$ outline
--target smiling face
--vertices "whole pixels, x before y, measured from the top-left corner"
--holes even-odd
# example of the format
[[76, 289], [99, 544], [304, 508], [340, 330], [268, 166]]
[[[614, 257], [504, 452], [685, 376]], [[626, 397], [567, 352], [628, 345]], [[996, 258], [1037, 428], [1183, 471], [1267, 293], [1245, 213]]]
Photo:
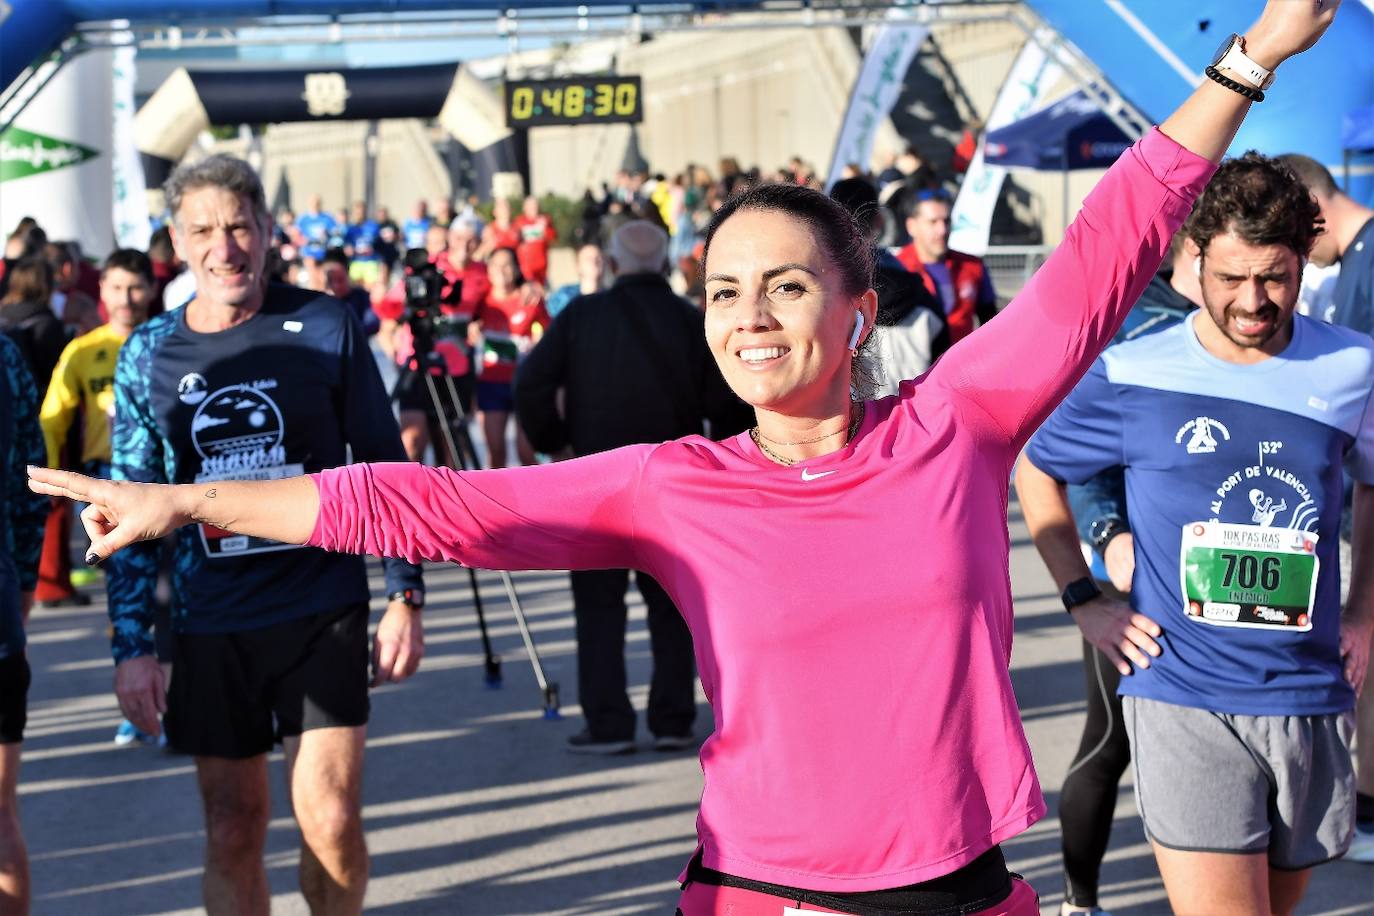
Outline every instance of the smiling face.
[[185, 192], [172, 225], [173, 242], [178, 255], [188, 266], [196, 279], [196, 301], [204, 305], [254, 310], [261, 305], [265, 280], [265, 266], [271, 226], [269, 217], [256, 215], [247, 197], [216, 186], [204, 186]]
[[856, 297], [844, 291], [842, 276], [805, 222], [778, 210], [742, 210], [727, 218], [711, 240], [705, 271], [705, 325], [708, 345], [731, 389], [751, 406], [794, 417], [824, 417], [843, 410], [849, 399], [851, 357], [847, 344], [854, 327], [856, 309], [866, 312], [865, 327], [871, 327], [876, 298], [870, 292]]
[[1224, 340], [1213, 338], [1222, 350], [1216, 355], [1236, 361], [1248, 361], [1281, 352], [1291, 338], [1291, 321], [1298, 299], [1302, 261], [1292, 249], [1284, 245], [1252, 245], [1229, 232], [1212, 238], [1201, 261], [1201, 285], [1204, 310], [1211, 324]]

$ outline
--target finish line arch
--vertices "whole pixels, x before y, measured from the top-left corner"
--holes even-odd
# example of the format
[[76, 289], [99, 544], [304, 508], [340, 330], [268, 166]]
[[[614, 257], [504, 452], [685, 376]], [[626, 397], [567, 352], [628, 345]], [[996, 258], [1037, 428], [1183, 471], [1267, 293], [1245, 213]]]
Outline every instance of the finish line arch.
[[366, 121], [393, 118], [435, 119], [453, 138], [472, 153], [480, 175], [519, 171], [513, 134], [505, 125], [500, 97], [459, 63], [419, 66], [379, 68], [318, 68], [252, 71], [194, 71], [181, 68], [173, 72], [138, 111], [135, 121], [135, 137], [149, 189], [158, 187], [202, 131], [213, 125], [252, 123], [293, 123], [332, 120]]

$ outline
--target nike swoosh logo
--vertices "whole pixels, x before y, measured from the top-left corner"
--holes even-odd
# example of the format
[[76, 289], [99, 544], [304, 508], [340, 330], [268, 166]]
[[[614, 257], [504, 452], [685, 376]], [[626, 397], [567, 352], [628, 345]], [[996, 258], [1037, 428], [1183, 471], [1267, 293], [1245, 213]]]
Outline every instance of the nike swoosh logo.
[[823, 472], [811, 473], [807, 469], [803, 469], [801, 475], [802, 481], [812, 481], [836, 473], [836, 470], [832, 470]]

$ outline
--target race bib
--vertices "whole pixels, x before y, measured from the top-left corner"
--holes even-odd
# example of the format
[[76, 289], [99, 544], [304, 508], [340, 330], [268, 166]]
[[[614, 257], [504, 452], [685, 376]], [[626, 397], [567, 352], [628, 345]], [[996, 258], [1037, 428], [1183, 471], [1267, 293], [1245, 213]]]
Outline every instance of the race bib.
[[[236, 534], [201, 522], [198, 527], [200, 537], [207, 558], [213, 559], [236, 557], [275, 551], [298, 549], [302, 545], [288, 544], [269, 539]], [[242, 470], [218, 474], [199, 474], [196, 479], [197, 484], [223, 480], [272, 480], [301, 475], [304, 471], [302, 464], [289, 464]]]
[[1301, 530], [1212, 522], [1197, 522], [1184, 526], [1180, 562], [1182, 595], [1185, 614], [1195, 622], [1221, 626], [1279, 629], [1304, 632], [1310, 630], [1320, 563], [1316, 554], [1317, 535]]

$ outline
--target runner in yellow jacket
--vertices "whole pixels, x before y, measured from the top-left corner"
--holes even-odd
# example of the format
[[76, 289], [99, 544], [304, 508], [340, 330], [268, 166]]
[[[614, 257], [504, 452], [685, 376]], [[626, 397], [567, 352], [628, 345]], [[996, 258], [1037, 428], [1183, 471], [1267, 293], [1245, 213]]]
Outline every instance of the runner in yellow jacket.
[[147, 319], [154, 286], [150, 261], [144, 253], [133, 249], [118, 249], [109, 256], [102, 270], [100, 286], [101, 301], [108, 314], [108, 323], [70, 342], [60, 356], [39, 413], [50, 467], [60, 467], [60, 454], [78, 410], [84, 417], [81, 451], [82, 468], [91, 476], [108, 477], [111, 458], [111, 424], [114, 412], [113, 381], [118, 352], [130, 332]]

